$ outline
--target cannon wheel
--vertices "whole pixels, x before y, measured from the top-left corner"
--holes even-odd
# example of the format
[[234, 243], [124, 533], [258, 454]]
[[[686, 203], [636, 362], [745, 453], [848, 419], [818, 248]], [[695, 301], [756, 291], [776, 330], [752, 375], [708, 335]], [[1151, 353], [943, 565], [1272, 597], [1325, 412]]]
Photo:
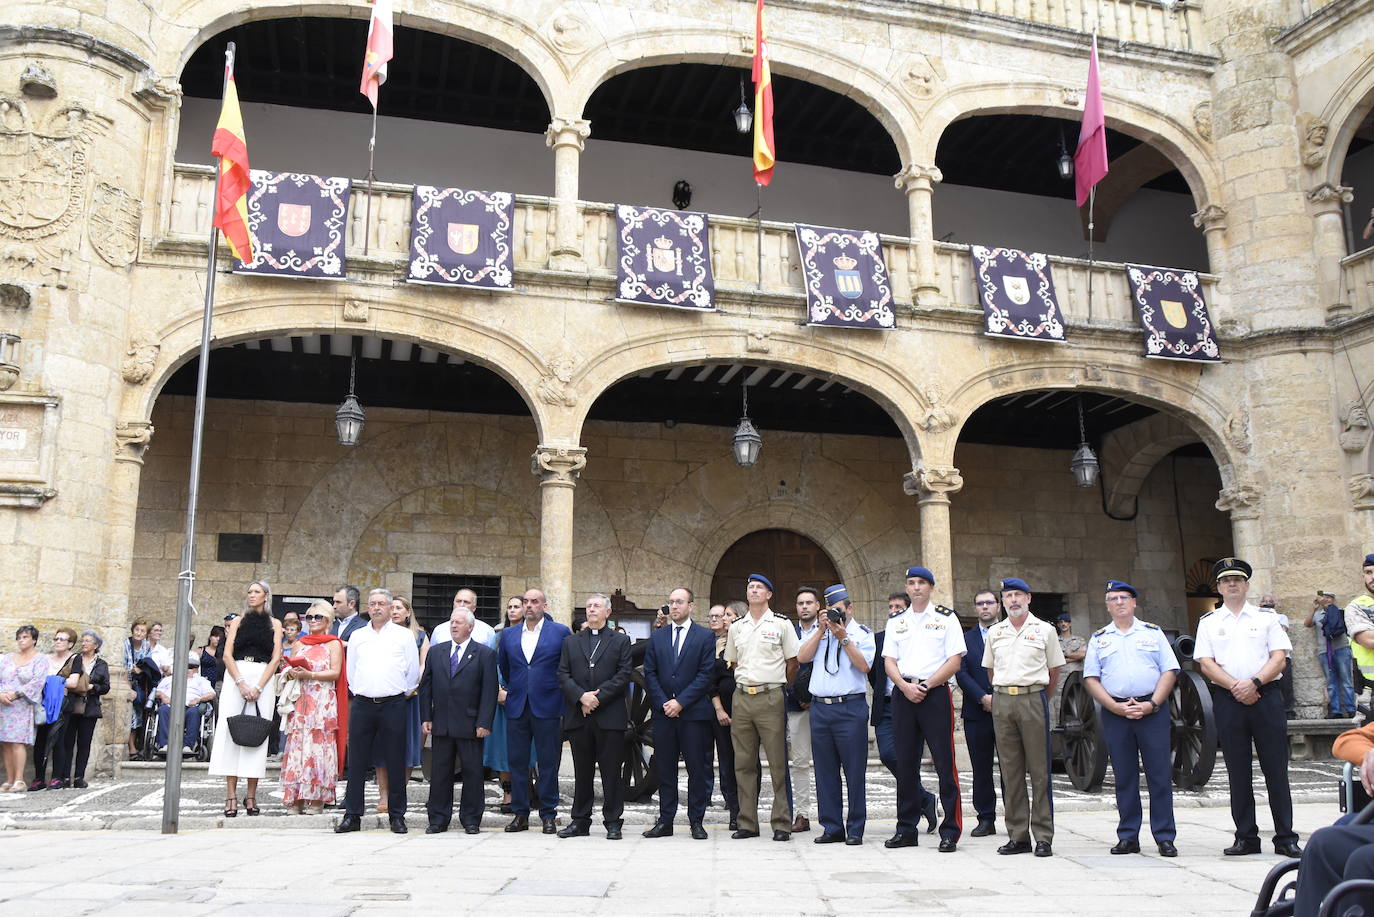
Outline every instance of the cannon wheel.
[[642, 672], [635, 668], [631, 676], [632, 694], [629, 713], [629, 726], [626, 733], [625, 756], [622, 774], [625, 800], [629, 802], [639, 802], [649, 799], [657, 789], [657, 780], [654, 772], [652, 722], [650, 706]]
[[1196, 672], [1183, 671], [1170, 695], [1172, 771], [1174, 785], [1180, 789], [1191, 790], [1205, 786], [1211, 776], [1215, 763], [1218, 743], [1215, 717], [1209, 689], [1203, 677]]
[[1066, 678], [1060, 697], [1060, 720], [1064, 749], [1064, 769], [1074, 787], [1080, 791], [1093, 792], [1100, 790], [1105, 777], [1108, 759], [1105, 743], [1102, 738], [1096, 704], [1083, 682], [1081, 672], [1073, 672]]

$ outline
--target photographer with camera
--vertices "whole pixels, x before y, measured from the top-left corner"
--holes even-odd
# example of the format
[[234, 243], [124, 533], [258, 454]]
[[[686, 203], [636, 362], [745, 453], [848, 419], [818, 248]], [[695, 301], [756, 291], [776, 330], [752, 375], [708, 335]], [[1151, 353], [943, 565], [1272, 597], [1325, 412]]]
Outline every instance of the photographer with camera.
[[[866, 822], [866, 787], [868, 712], [866, 693], [867, 675], [876, 654], [874, 633], [853, 620], [851, 602], [844, 584], [835, 584], [825, 590], [826, 612], [799, 647], [798, 660], [802, 665], [814, 661], [811, 678], [810, 732], [819, 819], [823, 832], [813, 840], [819, 844], [844, 842], [848, 845], [861, 845]], [[848, 795], [848, 809], [846, 817], [841, 794], [841, 770]]]

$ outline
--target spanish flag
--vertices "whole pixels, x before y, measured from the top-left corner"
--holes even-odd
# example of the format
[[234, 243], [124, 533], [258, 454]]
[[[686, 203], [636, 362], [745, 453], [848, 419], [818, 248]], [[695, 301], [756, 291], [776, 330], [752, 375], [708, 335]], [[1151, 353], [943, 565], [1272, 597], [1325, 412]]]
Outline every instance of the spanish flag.
[[213, 225], [221, 231], [236, 257], [242, 262], [247, 263], [253, 261], [252, 240], [248, 229], [247, 208], [247, 195], [252, 187], [246, 141], [234, 77], [231, 65], [226, 65], [226, 78], [221, 113], [212, 141], [212, 155], [219, 159], [219, 178]]
[[374, 0], [366, 46], [364, 63], [359, 91], [368, 98], [375, 112], [378, 104], [378, 88], [388, 79], [387, 64], [393, 57], [393, 17], [391, 0]]
[[773, 124], [773, 101], [770, 70], [764, 26], [764, 0], [757, 0], [756, 17], [756, 35], [752, 77], [755, 87], [754, 139], [753, 157], [755, 180], [760, 186], [766, 186], [770, 183], [775, 163]]

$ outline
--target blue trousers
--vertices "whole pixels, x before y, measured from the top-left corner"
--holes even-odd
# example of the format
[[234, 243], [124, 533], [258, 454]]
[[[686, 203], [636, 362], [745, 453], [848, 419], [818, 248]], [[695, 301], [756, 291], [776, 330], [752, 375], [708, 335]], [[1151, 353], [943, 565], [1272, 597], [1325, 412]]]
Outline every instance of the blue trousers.
[[559, 801], [558, 774], [561, 757], [561, 718], [542, 718], [533, 716], [527, 708], [522, 716], [507, 718], [507, 748], [512, 777], [511, 796], [511, 809], [514, 814], [528, 816], [531, 807], [526, 776], [529, 772], [531, 744], [533, 743], [538, 772], [539, 817], [544, 818], [556, 817]]
[[1330, 712], [1335, 713], [1347, 713], [1351, 715], [1355, 712], [1351, 649], [1347, 646], [1333, 649], [1329, 655], [1324, 651], [1319, 653], [1318, 658], [1327, 684]]
[[[893, 734], [891, 697], [888, 697], [882, 714], [874, 728], [876, 743], [880, 761], [895, 778], [898, 771], [895, 740]], [[915, 787], [923, 810], [927, 804], [927, 800], [935, 795], [924, 788], [918, 774], [916, 778]], [[917, 748], [917, 756], [921, 758], [921, 749]]]
[[985, 719], [964, 718], [964, 732], [972, 770], [972, 802], [979, 822], [995, 822], [997, 797], [993, 779], [995, 744], [994, 728], [990, 716]]
[[[816, 790], [818, 817], [825, 834], [863, 837], [866, 823], [866, 784], [868, 705], [862, 696], [846, 703], [829, 705], [816, 701], [810, 708], [810, 722], [814, 777]], [[841, 772], [848, 797], [847, 815], [842, 799]]]
[[[1355, 826], [1332, 826], [1319, 829], [1312, 834], [1301, 859], [1295, 903], [1295, 917], [1316, 917], [1323, 899], [1340, 882], [1351, 879], [1374, 879], [1374, 824]], [[1362, 903], [1368, 914], [1374, 907], [1374, 896], [1364, 892], [1343, 899], [1344, 904]], [[1340, 913], [1345, 913], [1343, 904]]]
[[1142, 822], [1142, 808], [1140, 794], [1140, 770], [1144, 769], [1150, 800], [1150, 829], [1155, 842], [1174, 841], [1176, 834], [1172, 797], [1171, 724], [1167, 705], [1136, 721], [1101, 709], [1099, 720], [1114, 774], [1116, 802], [1119, 814], [1117, 834], [1120, 840], [1137, 840]]
[[[204, 705], [197, 704], [186, 709], [185, 718], [183, 746], [195, 746], [199, 739], [202, 718], [204, 714]], [[168, 741], [170, 714], [169, 704], [159, 704], [156, 743], [159, 748], [165, 748]]]
[[702, 823], [712, 792], [712, 766], [711, 753], [713, 741], [711, 721], [668, 717], [655, 711], [653, 715], [654, 758], [659, 784], [659, 821], [671, 824], [679, 808], [678, 767], [679, 757], [684, 762], [688, 777], [688, 795], [687, 806], [689, 823], [696, 824]]

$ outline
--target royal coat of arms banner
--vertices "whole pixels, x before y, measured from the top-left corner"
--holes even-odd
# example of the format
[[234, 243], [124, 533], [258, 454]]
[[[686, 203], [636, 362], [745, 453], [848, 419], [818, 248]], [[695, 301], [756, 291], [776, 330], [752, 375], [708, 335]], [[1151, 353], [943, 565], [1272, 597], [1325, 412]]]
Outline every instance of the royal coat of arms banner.
[[351, 184], [348, 178], [318, 176], [300, 173], [280, 173], [252, 170], [253, 189], [248, 196], [248, 226], [253, 238], [254, 260], [234, 267], [236, 273], [333, 279], [343, 279], [345, 275], [344, 243]]
[[892, 329], [895, 323], [892, 292], [878, 234], [797, 224], [796, 231], [807, 298], [807, 324], [857, 328]]
[[1062, 342], [1066, 339], [1063, 317], [1057, 302], [1051, 267], [1047, 255], [1008, 248], [988, 248], [974, 244], [971, 248], [976, 267], [976, 281], [985, 316], [985, 334], [1020, 339]]
[[508, 193], [466, 190], [417, 185], [413, 197], [409, 266], [407, 278], [410, 282], [510, 290], [513, 286], [512, 219], [512, 195]]
[[714, 281], [710, 259], [707, 216], [703, 213], [617, 205], [618, 272], [616, 301], [705, 311], [714, 311]]
[[1132, 296], [1144, 334], [1145, 356], [1153, 358], [1209, 362], [1220, 362], [1219, 349], [1202, 292], [1200, 279], [1196, 272], [1128, 264], [1126, 268]]

